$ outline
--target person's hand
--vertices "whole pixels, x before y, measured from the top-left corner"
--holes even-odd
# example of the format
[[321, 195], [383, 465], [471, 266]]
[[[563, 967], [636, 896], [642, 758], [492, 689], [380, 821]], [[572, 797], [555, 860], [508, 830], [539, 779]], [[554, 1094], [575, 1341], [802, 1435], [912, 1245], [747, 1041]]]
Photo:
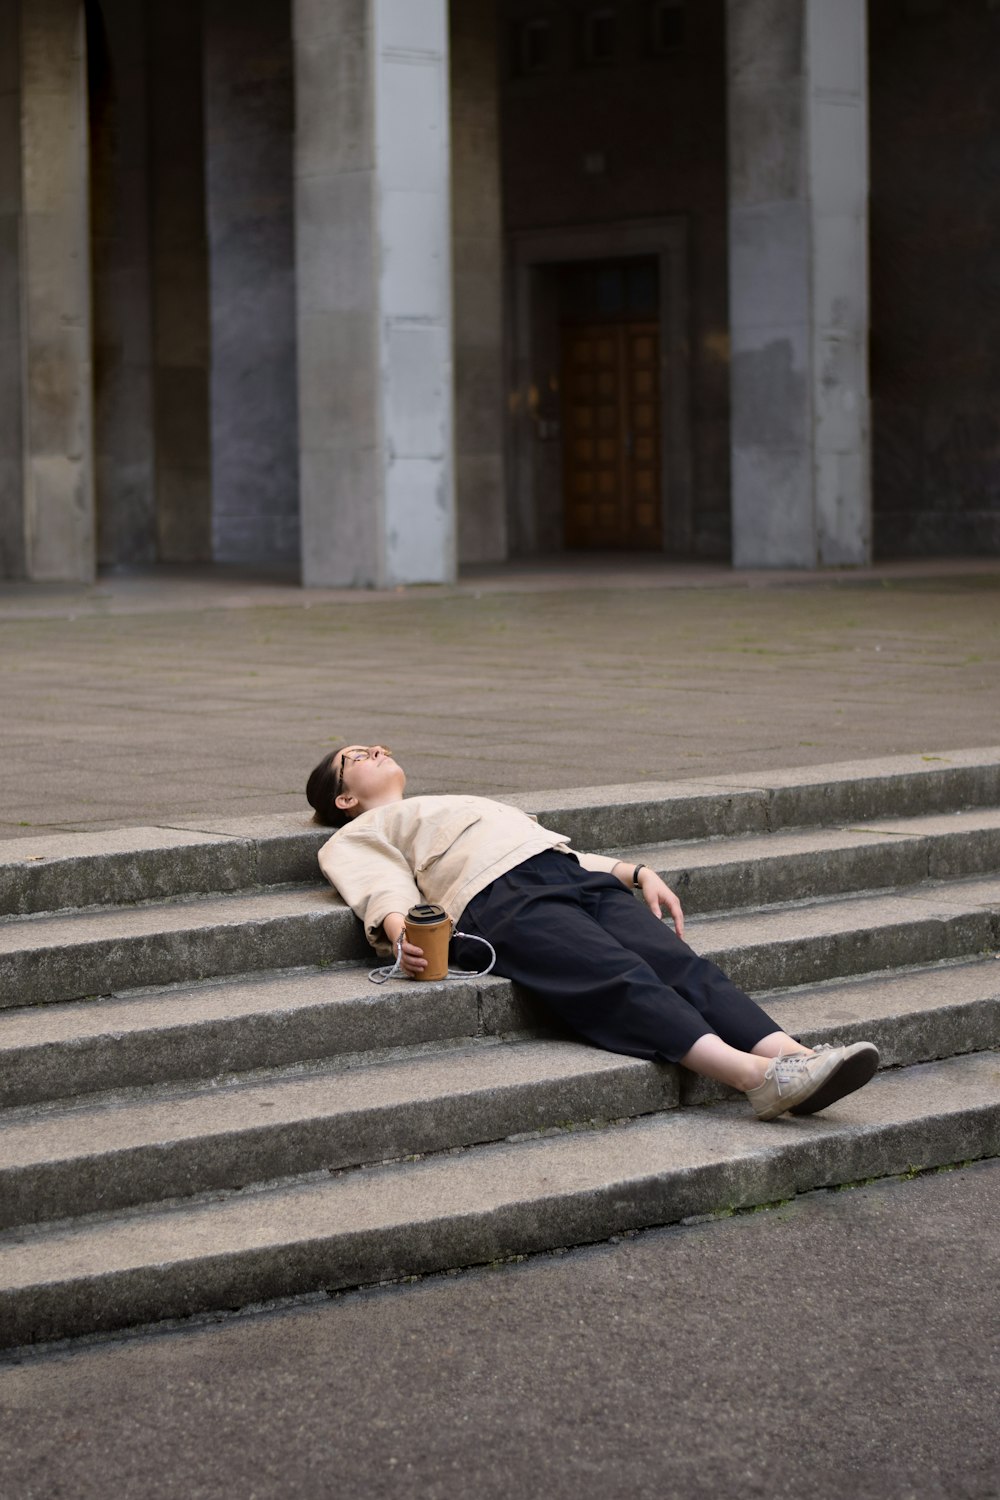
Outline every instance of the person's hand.
[[[400, 957], [402, 968], [409, 977], [417, 977], [428, 965], [421, 948], [406, 941], [404, 935]], [[405, 917], [400, 913], [391, 913], [383, 920], [383, 928], [395, 954], [400, 937], [405, 929]]]
[[415, 978], [428, 966], [422, 949], [413, 944], [407, 942], [404, 937], [400, 958], [403, 970], [410, 978]]
[[640, 871], [638, 879], [642, 896], [650, 910], [658, 919], [662, 917], [664, 907], [673, 921], [678, 937], [683, 937], [684, 927], [684, 916], [679, 898], [654, 870], [647, 866]]

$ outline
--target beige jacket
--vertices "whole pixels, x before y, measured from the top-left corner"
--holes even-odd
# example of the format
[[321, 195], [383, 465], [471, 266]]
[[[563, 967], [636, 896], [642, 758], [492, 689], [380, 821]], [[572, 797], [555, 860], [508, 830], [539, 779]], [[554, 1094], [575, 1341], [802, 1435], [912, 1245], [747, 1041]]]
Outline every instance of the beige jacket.
[[[474, 796], [417, 796], [367, 811], [333, 834], [318, 853], [323, 874], [362, 921], [369, 941], [380, 954], [391, 952], [381, 924], [390, 912], [404, 913], [421, 901], [437, 902], [457, 922], [468, 903], [492, 881], [538, 853], [554, 848], [572, 854], [564, 835], [541, 827], [532, 816], [505, 804]], [[618, 861], [609, 855], [575, 854], [584, 869], [610, 873]]]

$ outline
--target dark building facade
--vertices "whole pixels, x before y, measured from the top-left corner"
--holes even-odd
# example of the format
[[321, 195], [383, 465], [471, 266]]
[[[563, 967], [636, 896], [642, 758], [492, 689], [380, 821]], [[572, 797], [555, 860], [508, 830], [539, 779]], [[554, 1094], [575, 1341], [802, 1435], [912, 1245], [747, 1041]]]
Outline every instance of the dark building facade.
[[374, 585], [451, 579], [459, 565], [539, 552], [640, 550], [754, 566], [866, 566], [874, 557], [1000, 552], [1000, 3], [985, 0], [449, 0], [0, 0], [0, 575], [87, 579], [100, 566], [213, 561], [297, 568], [304, 583]]

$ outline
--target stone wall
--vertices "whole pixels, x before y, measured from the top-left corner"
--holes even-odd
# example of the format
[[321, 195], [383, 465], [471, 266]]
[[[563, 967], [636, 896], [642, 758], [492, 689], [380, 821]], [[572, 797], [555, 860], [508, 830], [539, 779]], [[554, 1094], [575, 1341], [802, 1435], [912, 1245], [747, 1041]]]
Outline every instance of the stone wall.
[[873, 402], [875, 542], [877, 555], [1000, 553], [1000, 116], [997, 59], [1000, 48], [1000, 7], [981, 0], [870, 0], [872, 337], [870, 352]]

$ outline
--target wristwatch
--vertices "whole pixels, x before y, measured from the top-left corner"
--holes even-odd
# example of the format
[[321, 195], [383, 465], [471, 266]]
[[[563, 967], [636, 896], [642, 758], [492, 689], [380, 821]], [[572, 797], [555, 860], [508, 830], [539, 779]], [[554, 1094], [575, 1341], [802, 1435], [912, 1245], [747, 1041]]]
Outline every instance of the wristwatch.
[[644, 869], [648, 867], [644, 864], [638, 864], [633, 871], [633, 878], [632, 882], [633, 888], [640, 888], [639, 874]]

